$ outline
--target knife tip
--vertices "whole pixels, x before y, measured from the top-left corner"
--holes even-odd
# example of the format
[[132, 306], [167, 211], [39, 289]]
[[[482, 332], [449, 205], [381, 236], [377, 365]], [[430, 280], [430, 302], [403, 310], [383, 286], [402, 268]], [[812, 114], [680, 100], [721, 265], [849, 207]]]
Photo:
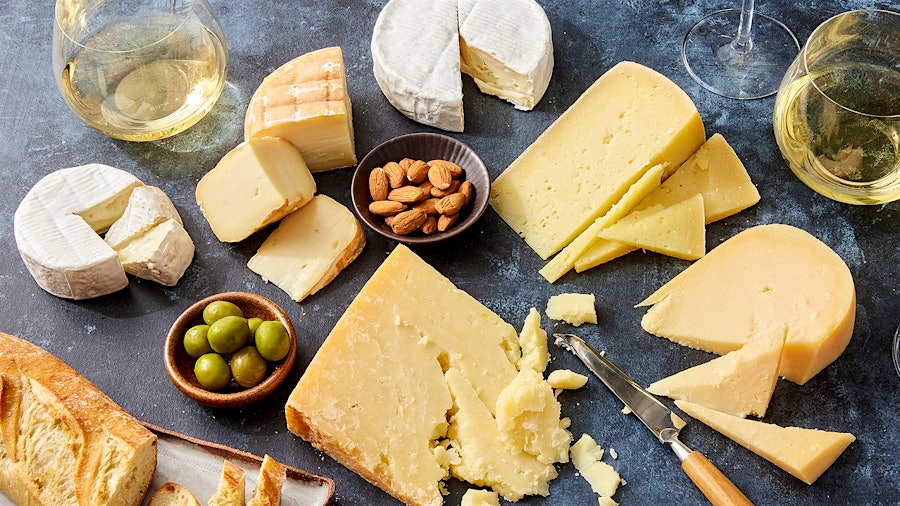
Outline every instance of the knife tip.
[[573, 340], [574, 336], [570, 334], [566, 334], [556, 333], [554, 335], [555, 341], [555, 345], [562, 348], [574, 353]]

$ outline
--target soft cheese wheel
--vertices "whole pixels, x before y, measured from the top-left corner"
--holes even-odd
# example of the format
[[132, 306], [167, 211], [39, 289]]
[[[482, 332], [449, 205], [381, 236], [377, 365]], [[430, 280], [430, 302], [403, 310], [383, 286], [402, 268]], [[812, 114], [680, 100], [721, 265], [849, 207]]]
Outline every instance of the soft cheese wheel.
[[25, 264], [39, 286], [59, 298], [84, 299], [112, 293], [127, 286], [128, 280], [116, 253], [98, 234], [107, 230], [124, 212], [132, 189], [143, 184], [137, 178], [125, 171], [101, 164], [92, 164], [54, 171], [38, 181], [22, 200], [14, 215], [14, 232], [18, 249]]
[[782, 359], [780, 375], [802, 385], [838, 357], [848, 345], [854, 327], [856, 302], [854, 283], [848, 267], [834, 251], [807, 232], [788, 225], [772, 224], [750, 228], [725, 241], [641, 302], [639, 306], [653, 305], [642, 318], [642, 327], [648, 332], [684, 345], [720, 354], [738, 349], [757, 334], [787, 327], [788, 331]]
[[286, 139], [299, 149], [310, 171], [315, 172], [356, 165], [351, 103], [347, 87], [341, 47], [329, 47], [302, 55], [286, 63], [265, 78], [250, 100], [244, 124], [246, 139], [270, 136]]
[[458, 0], [459, 40], [461, 54], [461, 70], [472, 77], [481, 91], [507, 100], [521, 110], [531, 110], [541, 99], [549, 84], [554, 64], [551, 27], [546, 15], [538, 3], [532, 0]]
[[705, 142], [704, 128], [697, 109], [684, 91], [666, 77], [644, 66], [631, 62], [621, 62], [602, 75], [492, 183], [490, 203], [502, 218], [543, 260], [560, 250], [619, 201], [633, 183], [656, 164], [666, 164], [672, 172]]

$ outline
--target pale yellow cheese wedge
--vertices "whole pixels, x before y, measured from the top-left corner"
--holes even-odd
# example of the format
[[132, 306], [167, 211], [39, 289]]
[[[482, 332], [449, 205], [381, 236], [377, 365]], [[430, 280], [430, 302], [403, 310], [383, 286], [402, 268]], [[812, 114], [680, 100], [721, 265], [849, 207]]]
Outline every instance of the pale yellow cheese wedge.
[[268, 136], [284, 138], [299, 149], [311, 172], [315, 172], [356, 165], [351, 103], [347, 88], [341, 47], [329, 47], [302, 55], [284, 64], [264, 79], [250, 100], [244, 124], [245, 139]]
[[786, 328], [756, 337], [739, 349], [707, 362], [687, 369], [653, 383], [647, 388], [651, 393], [688, 401], [740, 417], [751, 415], [762, 417], [765, 413], [777, 382], [781, 356], [785, 340]]
[[248, 267], [268, 282], [272, 282], [298, 302], [315, 293], [327, 285], [360, 254], [365, 245], [365, 235], [355, 215], [345, 206], [325, 195], [317, 195], [308, 204], [284, 218], [278, 226], [261, 245], [256, 253], [248, 262]]
[[686, 260], [696, 260], [705, 254], [705, 240], [704, 203], [701, 194], [697, 194], [669, 207], [656, 206], [630, 214], [612, 225], [600, 231], [598, 235], [601, 239], [617, 241], [647, 250]]
[[223, 242], [239, 242], [260, 229], [279, 220], [310, 201], [316, 190], [315, 182], [303, 158], [294, 146], [286, 141], [272, 137], [247, 140], [227, 153], [214, 168], [201, 178], [196, 188], [196, 199], [214, 234]]
[[549, 362], [549, 353], [546, 332], [542, 329], [540, 313], [535, 308], [531, 308], [519, 335], [519, 344], [522, 354], [517, 366], [519, 370], [526, 369], [531, 369], [539, 373], [544, 373]]
[[740, 348], [754, 336], [786, 327], [788, 331], [779, 375], [800, 384], [804, 383], [841, 355], [851, 339], [855, 318], [856, 300], [853, 280], [849, 269], [840, 257], [826, 245], [805, 231], [788, 225], [772, 224], [752, 227], [725, 241], [641, 302], [639, 306], [653, 305], [642, 318], [641, 325], [647, 332], [687, 346], [721, 354]]
[[744, 419], [685, 401], [678, 400], [674, 403], [686, 413], [702, 422], [806, 483], [811, 485], [833, 464], [840, 455], [856, 438], [852, 434], [795, 427], [784, 427], [759, 421]]
[[602, 75], [492, 183], [490, 203], [502, 218], [543, 260], [559, 251], [619, 201], [629, 188], [651, 167], [664, 163], [673, 171], [703, 144], [706, 137], [701, 119], [694, 105], [684, 91], [663, 75], [634, 62], [621, 62]]

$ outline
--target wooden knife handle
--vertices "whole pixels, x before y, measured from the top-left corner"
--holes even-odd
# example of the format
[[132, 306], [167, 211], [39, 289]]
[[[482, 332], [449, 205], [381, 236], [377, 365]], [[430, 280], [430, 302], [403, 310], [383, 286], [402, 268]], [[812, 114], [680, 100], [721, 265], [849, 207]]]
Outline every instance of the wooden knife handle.
[[714, 506], [747, 505], [754, 505], [720, 470], [701, 453], [693, 450], [682, 462], [682, 468], [700, 490]]

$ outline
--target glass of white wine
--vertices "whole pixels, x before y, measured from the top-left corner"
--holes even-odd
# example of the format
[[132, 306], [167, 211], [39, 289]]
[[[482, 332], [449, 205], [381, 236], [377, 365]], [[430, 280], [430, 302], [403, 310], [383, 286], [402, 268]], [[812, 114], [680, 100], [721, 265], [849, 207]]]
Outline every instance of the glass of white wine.
[[774, 132], [781, 153], [792, 171], [806, 184], [818, 193], [837, 201], [854, 204], [880, 204], [900, 199], [900, 13], [881, 10], [854, 10], [832, 17], [816, 28], [784, 77], [774, 107]]
[[149, 141], [172, 136], [192, 126], [211, 109], [222, 92], [226, 80], [228, 52], [223, 29], [205, 0], [57, 0], [53, 41], [53, 69], [57, 83], [70, 108], [88, 125], [111, 137], [131, 141]]

